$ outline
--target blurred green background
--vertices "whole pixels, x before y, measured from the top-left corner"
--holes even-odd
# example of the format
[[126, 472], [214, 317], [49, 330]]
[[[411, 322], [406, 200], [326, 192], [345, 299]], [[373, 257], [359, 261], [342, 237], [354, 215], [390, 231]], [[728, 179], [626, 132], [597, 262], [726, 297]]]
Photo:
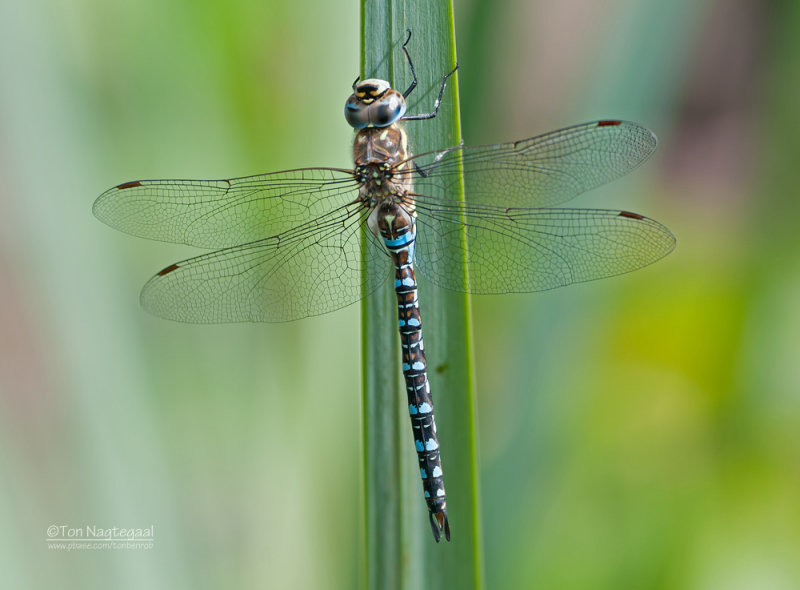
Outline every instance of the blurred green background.
[[[360, 485], [360, 387], [358, 307], [302, 321], [278, 325], [190, 326], [150, 318], [138, 307], [137, 291], [155, 271], [196, 251], [124, 236], [98, 223], [89, 212], [94, 198], [112, 185], [139, 178], [219, 178], [305, 166], [348, 166], [352, 132], [342, 118], [343, 103], [359, 67], [359, 8], [356, 2], [196, 1], [0, 0], [0, 517], [0, 583], [6, 588], [352, 588], [359, 582]], [[752, 0], [570, 2], [461, 0], [455, 6], [464, 137], [469, 144], [517, 139], [595, 118], [630, 118], [656, 131], [661, 143], [656, 156], [629, 178], [575, 200], [574, 206], [627, 208], [669, 225], [678, 238], [677, 250], [658, 264], [630, 275], [541, 294], [473, 298], [479, 445], [487, 588], [786, 590], [800, 588], [800, 266], [796, 199], [800, 84], [800, 4]], [[155, 528], [152, 550], [48, 551], [47, 527], [52, 525]], [[416, 55], [417, 68], [445, 68]]]

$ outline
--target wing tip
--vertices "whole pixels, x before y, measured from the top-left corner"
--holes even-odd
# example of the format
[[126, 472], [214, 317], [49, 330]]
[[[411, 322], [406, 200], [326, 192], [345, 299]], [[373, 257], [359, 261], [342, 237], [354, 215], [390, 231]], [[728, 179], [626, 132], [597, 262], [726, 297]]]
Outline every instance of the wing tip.
[[95, 217], [102, 222], [117, 229], [119, 227], [110, 219], [106, 216], [106, 204], [109, 199], [113, 199], [113, 197], [121, 191], [142, 186], [142, 181], [130, 181], [115, 186], [102, 193], [95, 201], [92, 206], [92, 212]]
[[623, 127], [632, 128], [638, 131], [646, 143], [650, 144], [651, 148], [650, 152], [654, 151], [658, 144], [658, 139], [654, 132], [648, 128], [638, 123], [633, 122], [620, 119], [604, 119], [594, 122], [594, 127]]

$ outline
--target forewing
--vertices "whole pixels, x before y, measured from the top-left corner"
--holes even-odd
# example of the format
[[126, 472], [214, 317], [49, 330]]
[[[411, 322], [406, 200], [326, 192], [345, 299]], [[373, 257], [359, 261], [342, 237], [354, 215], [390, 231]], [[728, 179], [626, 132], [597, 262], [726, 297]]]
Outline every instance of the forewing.
[[416, 192], [453, 199], [458, 198], [459, 171], [463, 170], [466, 200], [473, 204], [531, 208], [550, 207], [622, 176], [640, 165], [656, 149], [657, 141], [653, 133], [638, 124], [622, 121], [596, 121], [567, 128], [516, 142], [470, 147], [460, 146], [446, 150], [418, 155], [410, 168]]
[[224, 180], [144, 180], [125, 183], [109, 189], [96, 200], [92, 209], [96, 217], [113, 228], [140, 237], [207, 248], [224, 248], [254, 241], [281, 233], [353, 201], [357, 195], [357, 184], [352, 173], [346, 170], [319, 168], [307, 168]]
[[344, 207], [273, 237], [199, 256], [167, 267], [149, 281], [141, 292], [141, 302], [144, 308], [155, 315], [178, 321], [197, 323], [217, 323], [252, 321], [281, 322], [326, 313], [345, 307], [371, 292], [387, 279], [391, 268], [387, 257], [385, 266], [372, 265], [362, 273], [362, 260], [369, 256], [386, 257], [376, 239], [369, 233], [365, 239], [360, 228], [366, 216], [365, 210], [355, 206]]

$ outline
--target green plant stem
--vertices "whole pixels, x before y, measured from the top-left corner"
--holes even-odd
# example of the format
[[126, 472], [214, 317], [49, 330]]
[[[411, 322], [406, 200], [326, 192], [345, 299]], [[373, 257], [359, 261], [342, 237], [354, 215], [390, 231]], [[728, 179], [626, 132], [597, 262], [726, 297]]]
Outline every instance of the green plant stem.
[[[423, 332], [439, 435], [453, 541], [436, 544], [430, 531], [406, 408], [406, 393], [401, 381], [396, 301], [390, 283], [362, 302], [364, 495], [363, 585], [370, 589], [481, 588], [483, 578], [479, 531], [477, 475], [469, 307], [466, 294], [438, 290], [418, 274]], [[419, 84], [409, 98], [409, 113], [431, 112], [443, 76], [456, 65], [452, 10], [449, 0], [411, 1], [362, 0], [362, 78], [375, 77], [387, 80], [403, 92], [413, 79], [400, 47], [410, 29], [413, 34], [409, 49], [414, 60]], [[415, 154], [459, 144], [460, 136], [456, 75], [449, 80], [441, 108], [436, 119], [406, 123]], [[367, 264], [388, 265], [388, 259], [363, 261]], [[463, 237], [456, 235], [454, 248]]]

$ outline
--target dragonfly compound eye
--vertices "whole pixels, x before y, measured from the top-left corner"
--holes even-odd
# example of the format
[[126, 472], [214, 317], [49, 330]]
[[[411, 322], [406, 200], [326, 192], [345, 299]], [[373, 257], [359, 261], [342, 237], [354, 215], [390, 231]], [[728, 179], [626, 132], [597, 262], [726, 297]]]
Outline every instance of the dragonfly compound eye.
[[368, 112], [369, 106], [358, 99], [355, 95], [351, 95], [348, 99], [345, 106], [345, 118], [350, 126], [357, 130], [363, 129], [369, 125], [369, 114]]
[[353, 94], [348, 98], [345, 107], [345, 116], [348, 123], [357, 130], [363, 129], [367, 127], [388, 127], [402, 118], [406, 111], [405, 99], [401, 93], [391, 88], [387, 81], [376, 79], [367, 79], [355, 85]]
[[403, 96], [397, 90], [390, 90], [370, 107], [370, 120], [371, 124], [377, 127], [385, 127], [394, 124], [405, 114], [406, 106]]

